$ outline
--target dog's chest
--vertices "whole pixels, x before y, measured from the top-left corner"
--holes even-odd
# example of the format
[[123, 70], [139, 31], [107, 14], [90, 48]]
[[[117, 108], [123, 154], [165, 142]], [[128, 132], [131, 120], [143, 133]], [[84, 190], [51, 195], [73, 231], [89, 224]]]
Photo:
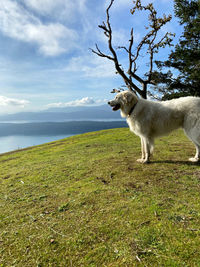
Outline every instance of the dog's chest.
[[136, 135], [140, 135], [141, 133], [141, 128], [140, 123], [137, 122], [137, 121], [130, 118], [127, 118], [127, 122], [131, 131], [135, 133]]

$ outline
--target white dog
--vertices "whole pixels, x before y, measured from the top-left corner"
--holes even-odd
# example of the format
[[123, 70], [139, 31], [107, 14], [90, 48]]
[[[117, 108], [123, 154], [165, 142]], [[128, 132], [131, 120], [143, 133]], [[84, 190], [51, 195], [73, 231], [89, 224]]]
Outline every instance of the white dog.
[[148, 163], [150, 159], [150, 155], [153, 151], [154, 143], [154, 139], [159, 136], [165, 135], [178, 128], [183, 128], [186, 134], [196, 147], [196, 152], [195, 157], [188, 159], [193, 162], [198, 162], [200, 159], [200, 98], [196, 97], [183, 97], [167, 101], [157, 102], [138, 98], [132, 91], [124, 91], [117, 94], [114, 100], [109, 101], [108, 104], [112, 107], [114, 111], [121, 109], [121, 116], [126, 117], [130, 130], [141, 138], [141, 142], [142, 158], [138, 160], [139, 162]]

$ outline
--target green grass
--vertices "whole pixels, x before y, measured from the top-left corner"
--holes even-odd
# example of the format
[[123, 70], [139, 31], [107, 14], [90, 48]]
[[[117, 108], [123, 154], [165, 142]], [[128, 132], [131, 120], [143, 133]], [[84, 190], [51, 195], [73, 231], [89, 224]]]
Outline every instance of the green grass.
[[115, 129], [81, 135], [0, 156], [0, 267], [21, 266], [114, 266], [200, 266], [200, 167], [187, 161], [195, 152], [192, 144], [180, 130], [168, 136], [157, 140], [152, 163], [145, 165], [135, 162], [140, 156], [140, 143], [139, 138], [130, 133], [128, 129]]

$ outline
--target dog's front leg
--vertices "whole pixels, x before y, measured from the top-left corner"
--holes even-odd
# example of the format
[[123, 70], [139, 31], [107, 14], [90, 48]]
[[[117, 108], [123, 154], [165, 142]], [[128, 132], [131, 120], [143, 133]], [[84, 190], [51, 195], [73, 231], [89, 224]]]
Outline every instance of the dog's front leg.
[[145, 157], [143, 163], [149, 163], [150, 159], [150, 151], [149, 140], [146, 138], [142, 139], [144, 140], [144, 145]]
[[141, 146], [142, 154], [142, 158], [137, 160], [139, 162], [144, 163], [148, 163], [150, 160], [150, 149], [148, 140], [145, 138], [141, 137]]
[[136, 161], [143, 163], [143, 162], [145, 158], [145, 149], [143, 137], [139, 138], [141, 139], [141, 151], [142, 155], [141, 159], [139, 159]]

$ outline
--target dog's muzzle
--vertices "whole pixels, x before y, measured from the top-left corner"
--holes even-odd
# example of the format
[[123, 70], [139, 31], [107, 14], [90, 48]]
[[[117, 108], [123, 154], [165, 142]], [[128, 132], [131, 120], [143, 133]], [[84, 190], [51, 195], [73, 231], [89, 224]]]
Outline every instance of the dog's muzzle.
[[120, 109], [120, 105], [118, 102], [117, 104], [112, 102], [113, 101], [109, 101], [108, 104], [111, 106], [113, 111], [118, 111], [116, 110]]

